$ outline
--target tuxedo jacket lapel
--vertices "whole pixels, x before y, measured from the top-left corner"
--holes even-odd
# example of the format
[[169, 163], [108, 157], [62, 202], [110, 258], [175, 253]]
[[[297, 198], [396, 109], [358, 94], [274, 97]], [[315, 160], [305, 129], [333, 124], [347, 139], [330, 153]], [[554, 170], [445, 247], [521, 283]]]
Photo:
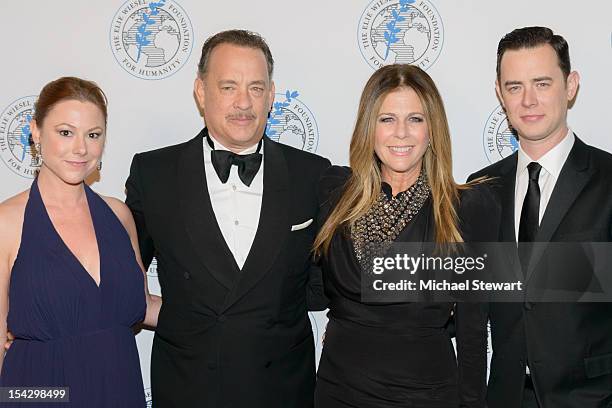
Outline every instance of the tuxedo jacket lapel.
[[204, 167], [203, 146], [203, 137], [205, 137], [205, 129], [198, 136], [191, 141], [181, 157], [176, 181], [179, 186], [181, 210], [184, 216], [185, 227], [189, 238], [202, 264], [213, 276], [217, 281], [230, 290], [234, 286], [240, 271], [231, 252], [224, 239], [216, 219], [209, 196]]
[[[537, 242], [550, 242], [559, 225], [570, 208], [582, 191], [596, 170], [589, 168], [589, 161], [588, 152], [585, 144], [581, 140], [576, 137], [574, 144], [557, 180], [544, 214], [535, 240]], [[534, 246], [528, 269], [527, 281], [532, 276], [534, 267], [538, 262], [544, 250], [545, 245], [542, 244]]]
[[500, 192], [502, 207], [502, 223], [501, 240], [504, 242], [516, 242], [515, 223], [515, 207], [514, 203], [515, 199], [515, 191], [516, 173], [518, 156], [515, 152], [514, 158], [506, 163], [500, 170], [500, 180], [498, 180], [501, 186]]
[[[500, 169], [500, 174], [499, 179], [493, 181], [500, 184], [500, 201], [502, 206], [501, 213], [502, 220], [501, 223], [501, 241], [514, 243], [516, 242], [515, 221], [515, 195], [516, 173], [517, 168], [518, 154], [515, 152], [512, 159], [507, 161]], [[520, 268], [520, 263], [518, 257], [518, 251], [513, 244], [511, 251], [506, 252], [508, 261], [508, 265], [512, 265], [512, 269], [516, 279], [521, 280], [524, 278]]]
[[228, 297], [225, 306], [227, 308], [237, 301], [259, 282], [273, 266], [288, 236], [290, 229], [288, 205], [290, 205], [289, 196], [289, 186], [288, 165], [281, 149], [264, 135], [264, 157], [263, 161], [264, 173], [262, 205], [257, 231], [253, 243], [241, 272], [238, 283]]

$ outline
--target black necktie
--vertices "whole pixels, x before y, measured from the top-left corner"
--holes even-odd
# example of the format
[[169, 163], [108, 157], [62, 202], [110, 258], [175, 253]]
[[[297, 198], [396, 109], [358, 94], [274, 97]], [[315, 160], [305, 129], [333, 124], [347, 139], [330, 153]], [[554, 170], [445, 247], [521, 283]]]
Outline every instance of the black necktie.
[[238, 166], [238, 175], [240, 179], [246, 186], [250, 186], [261, 165], [262, 155], [260, 152], [262, 140], [259, 141], [256, 152], [250, 154], [240, 155], [230, 151], [224, 150], [215, 150], [213, 141], [207, 134], [207, 141], [212, 150], [211, 155], [212, 164], [221, 182], [225, 184], [228, 180], [232, 164]]
[[527, 166], [529, 174], [529, 182], [527, 192], [523, 204], [520, 219], [518, 241], [525, 244], [519, 244], [519, 252], [523, 273], [525, 276], [532, 247], [529, 243], [534, 241], [539, 227], [540, 190], [538, 181], [540, 172], [542, 167], [538, 162], [532, 162]]

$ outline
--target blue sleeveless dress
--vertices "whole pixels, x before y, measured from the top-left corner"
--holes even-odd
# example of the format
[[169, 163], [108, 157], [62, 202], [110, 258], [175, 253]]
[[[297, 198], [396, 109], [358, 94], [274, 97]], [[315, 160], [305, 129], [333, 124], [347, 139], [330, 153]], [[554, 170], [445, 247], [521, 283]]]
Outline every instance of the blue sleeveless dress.
[[[11, 273], [9, 299], [8, 327], [16, 339], [6, 354], [0, 377], [0, 386], [44, 386], [69, 387], [70, 403], [30, 403], [17, 405], [31, 407], [114, 407], [145, 407], [145, 400], [139, 358], [132, 326], [143, 320], [146, 308], [144, 293], [144, 277], [138, 264], [126, 230], [107, 204], [86, 185], [85, 189], [99, 250], [101, 283], [99, 287], [63, 241], [51, 222], [41, 197], [36, 180], [33, 181], [25, 211], [20, 247]], [[0, 407], [11, 407], [12, 403], [0, 403]]]

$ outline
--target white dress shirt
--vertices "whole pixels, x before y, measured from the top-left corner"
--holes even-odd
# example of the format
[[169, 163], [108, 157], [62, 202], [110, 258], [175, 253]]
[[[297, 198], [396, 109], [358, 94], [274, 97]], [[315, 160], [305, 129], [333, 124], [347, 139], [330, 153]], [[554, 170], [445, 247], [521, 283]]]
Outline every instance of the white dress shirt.
[[[221, 182], [212, 164], [211, 155], [212, 150], [205, 137], [203, 143], [205, 172], [209, 196], [216, 219], [223, 236], [239, 268], [243, 267], [255, 237], [259, 221], [263, 192], [263, 159], [259, 169], [250, 186], [244, 185], [238, 175], [238, 166], [231, 166], [229, 177], [225, 185]], [[216, 150], [229, 150], [211, 135]], [[238, 153], [243, 154], [254, 153], [257, 149], [257, 144]], [[260, 152], [263, 154], [263, 144]]]
[[575, 141], [575, 137], [572, 131], [568, 128], [568, 133], [558, 144], [539, 159], [534, 161], [525, 153], [521, 146], [519, 146], [515, 190], [515, 237], [518, 242], [520, 219], [522, 210], [523, 202], [527, 193], [529, 179], [529, 175], [527, 167], [529, 163], [535, 161], [542, 166], [539, 176], [538, 182], [540, 190], [539, 222], [540, 224], [561, 170], [567, 159]]

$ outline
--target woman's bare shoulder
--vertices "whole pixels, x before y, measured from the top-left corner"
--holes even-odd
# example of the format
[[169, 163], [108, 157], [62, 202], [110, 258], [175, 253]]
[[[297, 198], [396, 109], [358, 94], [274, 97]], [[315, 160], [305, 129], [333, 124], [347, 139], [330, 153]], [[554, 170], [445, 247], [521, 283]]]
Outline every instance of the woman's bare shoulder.
[[29, 190], [26, 190], [11, 197], [0, 203], [0, 225], [3, 227], [14, 224], [21, 225], [25, 209], [29, 196]]
[[117, 217], [125, 228], [130, 231], [133, 224], [133, 219], [130, 211], [126, 204], [122, 201], [114, 197], [99, 195], [106, 203]]
[[13, 257], [21, 240], [21, 231], [23, 223], [25, 208], [29, 195], [29, 190], [27, 190], [7, 199], [0, 204], [0, 231], [3, 231], [0, 235], [0, 252], [6, 256]]

